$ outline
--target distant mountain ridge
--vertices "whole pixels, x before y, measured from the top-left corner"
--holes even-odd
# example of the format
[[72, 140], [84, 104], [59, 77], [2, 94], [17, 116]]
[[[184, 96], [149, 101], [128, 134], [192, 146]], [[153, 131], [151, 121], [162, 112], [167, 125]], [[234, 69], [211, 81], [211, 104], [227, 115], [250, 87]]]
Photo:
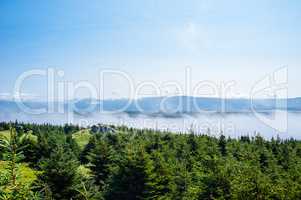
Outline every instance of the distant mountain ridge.
[[[301, 111], [301, 97], [284, 99], [257, 99], [253, 100], [247, 99], [227, 99], [203, 97], [179, 96], [173, 96], [169, 97], [150, 97], [133, 100], [126, 99], [104, 100], [86, 99], [63, 102], [53, 102], [56, 111], [58, 106], [67, 111], [71, 111], [82, 114], [106, 111], [111, 112], [139, 113], [148, 114], [163, 113], [167, 114], [172, 113], [198, 113], [203, 112], [230, 113], [251, 112], [255, 110], [258, 112], [267, 112], [275, 110], [286, 110], [290, 112], [297, 112]], [[4, 113], [15, 112], [22, 112], [22, 111], [15, 101], [7, 100], [0, 100], [0, 112]], [[33, 109], [47, 108], [47, 102], [25, 101], [24, 104], [30, 108]]]

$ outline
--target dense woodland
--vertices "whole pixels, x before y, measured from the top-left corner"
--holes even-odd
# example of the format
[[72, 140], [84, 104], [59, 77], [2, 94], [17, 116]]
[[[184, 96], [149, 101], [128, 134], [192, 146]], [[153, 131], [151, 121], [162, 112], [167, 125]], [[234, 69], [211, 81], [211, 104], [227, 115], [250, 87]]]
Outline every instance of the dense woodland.
[[48, 125], [25, 124], [14, 122], [16, 123], [0, 123], [0, 135], [1, 139], [0, 154], [0, 199], [23, 199], [92, 200], [124, 200], [147, 199], [177, 200], [184, 199], [190, 200], [199, 199], [301, 199], [301, 142], [292, 139], [286, 140], [275, 138], [268, 141], [259, 136], [252, 137], [246, 136], [236, 139], [228, 138], [224, 136], [216, 137], [205, 135], [197, 135], [192, 132], [188, 134], [180, 134], [150, 130], [139, 130], [126, 127], [104, 126], [99, 125], [88, 128], [82, 128], [72, 125], [58, 126]]

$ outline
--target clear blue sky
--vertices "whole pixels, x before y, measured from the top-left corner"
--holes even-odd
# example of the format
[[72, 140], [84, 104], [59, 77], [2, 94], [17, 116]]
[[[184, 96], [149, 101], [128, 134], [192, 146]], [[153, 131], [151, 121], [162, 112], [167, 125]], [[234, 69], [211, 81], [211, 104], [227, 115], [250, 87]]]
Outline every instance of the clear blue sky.
[[[301, 0], [251, 0], [247, 1], [233, 0], [188, 0], [184, 1], [168, 0], [91, 0], [87, 1], [71, 0], [51, 0], [45, 1], [23, 0], [0, 0], [0, 62], [1, 76], [0, 93], [11, 93], [16, 79], [21, 73], [27, 70], [51, 67], [65, 71], [64, 80], [88, 80], [97, 85], [97, 71], [104, 68], [119, 69], [127, 72], [134, 78], [136, 83], [147, 80], [151, 80], [160, 83], [170, 80], [176, 80], [183, 84], [185, 66], [191, 67], [193, 81], [208, 80], [219, 82], [233, 80], [237, 82], [237, 93], [242, 95], [247, 94], [254, 83], [265, 75], [282, 66], [288, 66], [289, 86], [289, 96], [300, 96], [301, 72]], [[24, 84], [24, 91], [44, 96], [45, 86], [41, 79], [33, 79]], [[113, 81], [108, 85], [108, 90], [113, 90], [120, 87]]]

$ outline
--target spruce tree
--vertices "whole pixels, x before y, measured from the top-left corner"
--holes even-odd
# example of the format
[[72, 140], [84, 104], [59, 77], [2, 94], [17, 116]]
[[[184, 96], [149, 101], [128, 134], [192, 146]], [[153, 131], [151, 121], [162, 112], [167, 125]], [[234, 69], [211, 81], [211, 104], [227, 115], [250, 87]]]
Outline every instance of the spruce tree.
[[44, 173], [40, 176], [40, 180], [47, 184], [51, 192], [54, 199], [64, 200], [68, 200], [75, 196], [75, 192], [74, 187], [78, 182], [77, 169], [79, 165], [73, 153], [68, 149], [64, 149], [63, 147], [59, 147], [56, 149], [54, 149], [49, 158], [46, 159], [41, 162], [40, 167]]

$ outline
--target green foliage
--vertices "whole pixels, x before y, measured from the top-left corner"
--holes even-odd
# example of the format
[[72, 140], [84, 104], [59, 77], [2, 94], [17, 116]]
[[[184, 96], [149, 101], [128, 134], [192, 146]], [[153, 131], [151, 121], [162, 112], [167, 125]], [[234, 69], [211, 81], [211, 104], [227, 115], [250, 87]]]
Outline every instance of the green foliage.
[[0, 131], [0, 139], [4, 140], [3, 139], [9, 140], [10, 138], [10, 131], [8, 130], [4, 130], [6, 131]]
[[113, 150], [110, 146], [109, 144], [102, 140], [100, 140], [95, 144], [95, 148], [89, 153], [90, 167], [91, 170], [93, 174], [95, 181], [95, 183], [101, 186], [102, 187], [105, 183], [107, 179], [110, 174], [111, 167], [114, 162], [114, 154]]
[[[120, 200], [152, 199], [163, 200], [233, 199], [301, 199], [301, 141], [276, 139], [266, 140], [258, 135], [254, 137], [244, 136], [238, 139], [227, 138], [222, 135], [217, 138], [205, 135], [197, 135], [192, 132], [188, 134], [180, 134], [147, 130], [141, 130], [130, 128], [99, 125], [93, 126], [95, 132], [72, 125], [59, 126], [12, 123], [14, 124], [0, 123], [0, 136], [2, 143], [0, 150], [0, 195], [2, 199], [33, 199], [62, 200], [66, 199], [87, 200]], [[9, 126], [17, 128], [17, 132], [8, 130]]]
[[74, 155], [67, 149], [66, 151], [63, 147], [59, 147], [52, 152], [50, 157], [46, 159], [41, 162], [40, 167], [43, 172], [39, 177], [43, 182], [47, 184], [51, 191], [52, 195], [54, 199], [68, 200], [75, 195], [74, 191], [73, 186], [75, 186], [78, 182], [77, 170], [79, 165]]
[[14, 187], [11, 183], [11, 179], [10, 164], [8, 161], [0, 161], [0, 199], [31, 199], [38, 198], [38, 195], [33, 192], [32, 189], [35, 182], [40, 172], [37, 171], [30, 168], [25, 164], [18, 164], [16, 167], [16, 180], [15, 185]]
[[119, 166], [117, 171], [113, 175], [110, 181], [108, 190], [109, 190], [107, 194], [106, 199], [116, 200], [121, 199], [127, 200], [138, 199], [145, 199], [146, 184], [148, 176], [147, 171], [150, 166], [150, 160], [147, 154], [146, 154], [141, 150], [137, 152], [130, 150], [126, 152], [126, 156]]
[[39, 198], [31, 190], [32, 183], [36, 180], [36, 173], [31, 169], [24, 164], [19, 164], [20, 160], [23, 158], [22, 151], [27, 147], [23, 145], [24, 140], [28, 139], [27, 135], [21, 134], [16, 132], [15, 128], [10, 128], [9, 135], [10, 136], [4, 137], [0, 140], [0, 145], [4, 151], [5, 157], [7, 161], [1, 161], [0, 166], [1, 176], [0, 183], [0, 199], [17, 199], [15, 200], [24, 199], [34, 199]]
[[89, 130], [88, 129], [84, 129], [82, 130], [81, 130], [73, 134], [72, 137], [77, 143], [79, 146], [82, 151], [87, 144], [88, 144], [90, 139], [92, 135], [91, 135]]

